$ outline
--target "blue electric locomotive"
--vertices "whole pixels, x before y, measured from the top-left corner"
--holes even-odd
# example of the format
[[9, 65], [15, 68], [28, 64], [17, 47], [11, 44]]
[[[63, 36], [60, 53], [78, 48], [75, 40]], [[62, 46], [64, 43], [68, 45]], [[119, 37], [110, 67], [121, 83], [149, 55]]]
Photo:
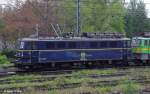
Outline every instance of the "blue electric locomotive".
[[104, 39], [96, 38], [48, 38], [25, 38], [20, 41], [20, 46], [19, 50], [17, 54], [18, 58], [16, 64], [18, 66], [35, 66], [48, 65], [46, 64], [53, 66], [66, 64], [71, 65], [79, 65], [83, 64], [84, 65], [93, 64], [95, 63], [100, 65], [106, 63], [118, 63], [124, 61], [128, 62], [126, 61], [130, 58], [132, 58], [131, 45], [131, 40], [128, 38], [102, 38]]

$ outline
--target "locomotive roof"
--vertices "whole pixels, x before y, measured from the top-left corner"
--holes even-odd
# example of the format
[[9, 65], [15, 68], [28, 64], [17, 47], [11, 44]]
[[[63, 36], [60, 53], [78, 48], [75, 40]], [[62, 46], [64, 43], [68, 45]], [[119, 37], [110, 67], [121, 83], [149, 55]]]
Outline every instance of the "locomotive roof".
[[39, 38], [24, 38], [20, 40], [22, 41], [110, 41], [123, 40], [130, 40], [130, 38], [83, 38], [78, 37], [74, 38], [41, 38], [43, 39]]
[[137, 39], [148, 40], [146, 39], [150, 40], [150, 37], [135, 37], [132, 39]]

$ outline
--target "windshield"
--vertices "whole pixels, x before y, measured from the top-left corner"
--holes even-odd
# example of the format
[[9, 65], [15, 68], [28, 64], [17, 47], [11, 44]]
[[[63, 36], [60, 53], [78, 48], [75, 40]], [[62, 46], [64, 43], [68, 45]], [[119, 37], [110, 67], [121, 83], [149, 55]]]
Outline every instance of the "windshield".
[[131, 43], [132, 47], [137, 47], [138, 45], [138, 39], [132, 39], [132, 45]]

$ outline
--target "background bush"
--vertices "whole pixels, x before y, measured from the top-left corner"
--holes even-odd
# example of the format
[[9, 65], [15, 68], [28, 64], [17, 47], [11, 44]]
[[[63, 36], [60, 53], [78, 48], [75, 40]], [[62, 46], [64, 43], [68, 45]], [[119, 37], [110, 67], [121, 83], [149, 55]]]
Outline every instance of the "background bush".
[[0, 54], [0, 65], [10, 64], [10, 63], [8, 59], [5, 55]]
[[6, 57], [10, 59], [15, 58], [16, 51], [14, 50], [8, 49], [6, 49], [2, 51], [1, 54], [6, 56]]

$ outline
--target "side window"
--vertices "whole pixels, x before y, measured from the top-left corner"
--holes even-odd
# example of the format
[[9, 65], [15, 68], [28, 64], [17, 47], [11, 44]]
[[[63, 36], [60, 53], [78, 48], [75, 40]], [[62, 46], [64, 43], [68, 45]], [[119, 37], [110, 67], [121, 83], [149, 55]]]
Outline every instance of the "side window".
[[90, 42], [90, 48], [96, 49], [97, 47], [98, 49], [98, 42]]
[[75, 49], [76, 47], [76, 42], [68, 42], [68, 48], [71, 49]]
[[89, 43], [87, 42], [80, 42], [80, 49], [85, 49], [89, 48], [87, 44]]
[[131, 47], [131, 41], [127, 41], [127, 47]]
[[35, 42], [34, 41], [30, 42], [25, 42], [24, 45], [24, 49], [27, 50], [38, 50], [38, 44], [37, 43], [39, 42]]
[[144, 42], [144, 46], [148, 46], [149, 43], [148, 40], [145, 40]]
[[64, 42], [56, 42], [56, 48], [58, 49], [62, 49], [66, 48], [66, 43]]
[[100, 42], [100, 48], [107, 48], [108, 47], [107, 43], [109, 43], [107, 41], [104, 41]]
[[109, 47], [111, 48], [115, 48], [119, 45], [116, 44], [119, 42], [115, 41], [111, 41], [110, 43], [109, 41]]
[[46, 42], [46, 49], [55, 49], [55, 43], [53, 42]]

